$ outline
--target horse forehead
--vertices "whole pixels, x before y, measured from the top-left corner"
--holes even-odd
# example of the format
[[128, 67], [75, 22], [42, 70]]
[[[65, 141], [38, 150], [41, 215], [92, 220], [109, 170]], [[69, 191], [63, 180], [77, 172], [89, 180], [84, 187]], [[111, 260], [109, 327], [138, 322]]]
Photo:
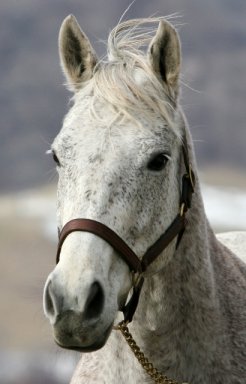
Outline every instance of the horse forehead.
[[73, 148], [75, 152], [82, 152], [86, 157], [89, 154], [99, 157], [99, 154], [108, 153], [115, 154], [116, 150], [119, 155], [119, 149], [122, 149], [129, 153], [137, 149], [151, 146], [163, 142], [164, 136], [166, 141], [170, 141], [168, 130], [165, 122], [158, 120], [153, 121], [139, 118], [137, 119], [130, 119], [116, 113], [112, 113], [111, 108], [108, 107], [106, 102], [104, 107], [101, 106], [101, 118], [92, 116], [86, 111], [82, 111], [77, 115], [73, 110], [66, 119], [62, 130], [56, 139], [53, 145], [64, 149]]
[[[135, 165], [142, 161], [141, 159], [149, 157], [155, 152], [161, 151], [166, 149], [169, 153], [173, 144], [173, 139], [168, 133], [162, 132], [158, 129], [154, 130], [148, 129], [140, 129], [129, 124], [121, 127], [115, 126], [111, 128], [107, 127], [92, 126], [88, 125], [82, 128], [78, 128], [77, 132], [71, 131], [69, 135], [61, 145], [65, 153], [71, 152], [71, 160], [80, 160], [88, 165], [102, 165], [107, 168], [111, 167], [113, 169], [120, 164], [120, 168], [123, 169], [130, 162], [134, 161]], [[73, 166], [80, 165], [80, 162], [76, 161]]]

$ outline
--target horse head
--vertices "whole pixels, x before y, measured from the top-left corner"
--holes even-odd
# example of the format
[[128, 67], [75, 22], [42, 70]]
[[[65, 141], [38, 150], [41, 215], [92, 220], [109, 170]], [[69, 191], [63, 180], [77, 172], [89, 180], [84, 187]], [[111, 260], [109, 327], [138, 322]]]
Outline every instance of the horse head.
[[[70, 89], [74, 92], [73, 105], [65, 117], [62, 129], [52, 144], [52, 151], [59, 175], [58, 188], [57, 218], [59, 230], [72, 219], [85, 218], [99, 221], [115, 231], [134, 251], [140, 258], [168, 227], [178, 213], [180, 201], [180, 181], [182, 174], [182, 139], [184, 135], [184, 121], [178, 102], [180, 63], [180, 45], [176, 30], [165, 19], [153, 19], [160, 24], [154, 36], [150, 36], [137, 20], [120, 23], [110, 34], [108, 44], [108, 60], [98, 60], [90, 43], [72, 15], [63, 21], [59, 37], [59, 49], [62, 66]], [[59, 262], [47, 279], [44, 292], [44, 311], [53, 327], [55, 341], [62, 347], [86, 351], [97, 350], [105, 344], [120, 309], [124, 306], [132, 286], [132, 274], [130, 268], [111, 245], [101, 238], [91, 233], [73, 232], [64, 241], [59, 257]], [[172, 260], [176, 243], [173, 241], [145, 273], [154, 274]], [[144, 51], [140, 45], [142, 40], [149, 48]]]

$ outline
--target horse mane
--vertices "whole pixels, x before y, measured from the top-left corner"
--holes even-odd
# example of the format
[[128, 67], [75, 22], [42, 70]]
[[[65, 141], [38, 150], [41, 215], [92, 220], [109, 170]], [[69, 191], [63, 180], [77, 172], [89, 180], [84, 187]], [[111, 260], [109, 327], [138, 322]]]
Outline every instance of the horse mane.
[[[165, 119], [169, 126], [174, 127], [173, 116], [174, 109], [164, 83], [160, 81], [154, 73], [149, 63], [147, 53], [148, 47], [152, 40], [156, 32], [159, 22], [165, 17], [152, 17], [148, 18], [128, 20], [119, 23], [109, 34], [107, 48], [107, 55], [98, 62], [94, 70], [93, 78], [88, 83], [95, 97], [93, 103], [99, 99], [106, 100], [114, 109], [121, 116], [129, 118], [136, 122], [136, 116], [141, 116], [156, 119], [156, 115]], [[91, 104], [91, 109], [94, 113], [96, 108]], [[172, 15], [165, 19], [172, 19]]]

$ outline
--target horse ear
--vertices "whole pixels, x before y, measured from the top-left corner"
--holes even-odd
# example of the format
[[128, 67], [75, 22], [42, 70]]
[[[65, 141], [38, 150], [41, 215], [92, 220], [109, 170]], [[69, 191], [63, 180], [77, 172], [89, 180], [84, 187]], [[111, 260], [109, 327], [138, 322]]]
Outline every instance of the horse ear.
[[82, 88], [84, 82], [85, 82], [91, 78], [93, 74], [93, 70], [97, 62], [97, 57], [86, 35], [82, 32], [76, 19], [73, 15], [69, 15], [63, 22], [60, 29], [59, 38], [59, 50], [61, 65], [67, 80], [69, 89], [73, 91], [76, 91]]
[[154, 72], [160, 80], [166, 84], [171, 97], [175, 100], [177, 99], [179, 86], [178, 82], [179, 78], [181, 62], [181, 55], [180, 44], [178, 35], [176, 31], [169, 22], [161, 20], [157, 32], [150, 44], [148, 53], [149, 61]]

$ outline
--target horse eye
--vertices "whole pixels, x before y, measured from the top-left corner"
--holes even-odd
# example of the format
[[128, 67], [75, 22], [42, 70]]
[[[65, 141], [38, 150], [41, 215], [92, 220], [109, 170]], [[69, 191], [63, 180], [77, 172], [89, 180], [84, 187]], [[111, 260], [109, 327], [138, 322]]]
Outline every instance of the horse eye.
[[58, 166], [60, 166], [60, 162], [55, 152], [53, 151], [52, 150], [52, 155], [53, 159], [57, 165]]
[[151, 159], [147, 166], [149, 170], [156, 171], [160, 171], [164, 169], [167, 163], [168, 159], [168, 157], [164, 154], [162, 153], [155, 156], [155, 157]]

